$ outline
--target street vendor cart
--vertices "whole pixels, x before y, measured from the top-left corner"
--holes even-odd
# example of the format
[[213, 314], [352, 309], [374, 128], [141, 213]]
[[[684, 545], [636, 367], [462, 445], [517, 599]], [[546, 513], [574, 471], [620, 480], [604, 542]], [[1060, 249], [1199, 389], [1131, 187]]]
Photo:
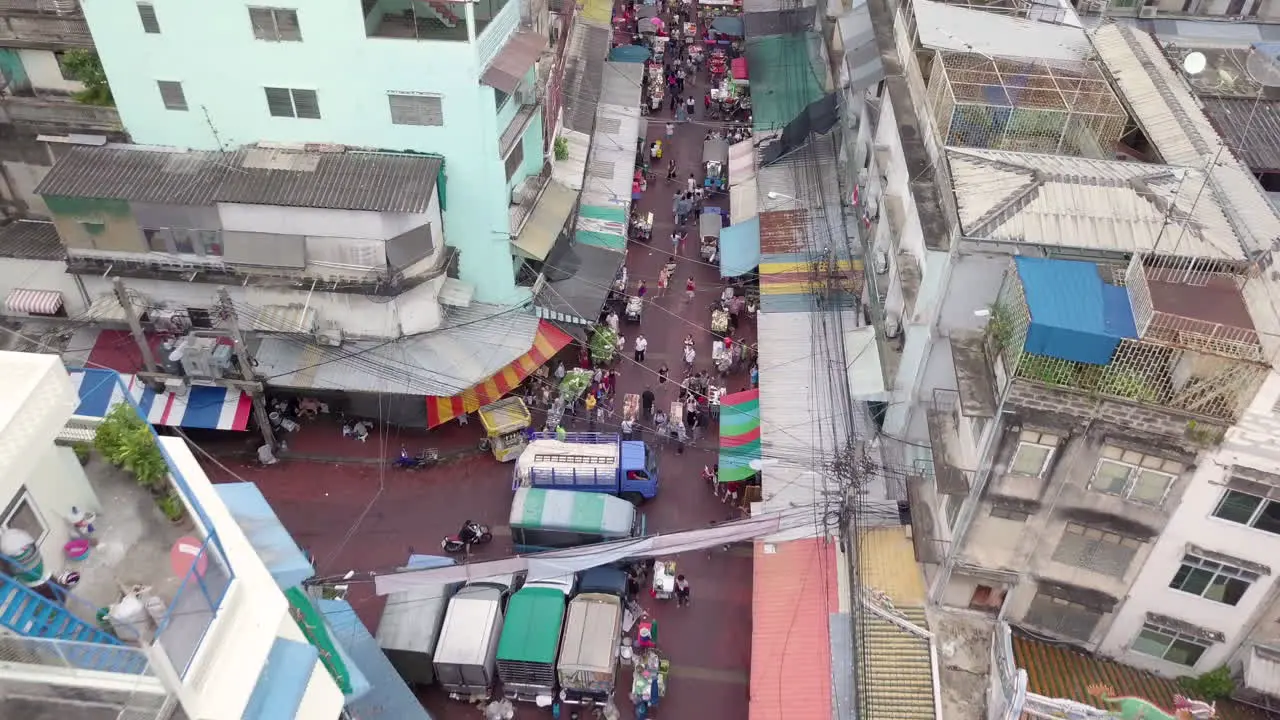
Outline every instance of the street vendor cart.
[[699, 219], [700, 239], [700, 255], [706, 263], [715, 263], [718, 255], [718, 245], [722, 228], [721, 217], [717, 214], [710, 214], [704, 212]]
[[630, 697], [635, 706], [635, 717], [640, 720], [648, 717], [650, 709], [659, 705], [661, 698], [665, 696], [670, 666], [669, 661], [662, 657], [656, 648], [650, 648], [643, 651], [636, 652], [633, 656], [633, 680]]
[[532, 417], [523, 400], [518, 397], [507, 397], [478, 409], [478, 414], [487, 436], [481, 444], [486, 444], [499, 462], [508, 462], [516, 459], [527, 445], [527, 435], [525, 431], [532, 423]]
[[[710, 328], [713, 333], [720, 335], [726, 335], [729, 329], [729, 319], [730, 313], [721, 303], [712, 310]], [[723, 343], [716, 340], [716, 344], [723, 349]]]
[[647, 242], [651, 240], [652, 229], [654, 217], [653, 212], [649, 212], [643, 215], [638, 214], [633, 215], [630, 226], [630, 236], [633, 241]]
[[727, 179], [729, 159], [729, 142], [721, 137], [714, 137], [704, 140], [703, 161], [705, 175], [704, 188], [723, 192], [727, 186]]
[[663, 600], [670, 599], [675, 596], [676, 562], [672, 561], [657, 561], [654, 565], [651, 594], [654, 599]]
[[713, 83], [718, 83], [726, 74], [728, 70], [728, 62], [725, 50], [718, 48], [714, 48], [710, 53], [708, 60], [708, 70], [711, 76]]
[[637, 323], [641, 322], [643, 310], [643, 298], [635, 295], [629, 295], [624, 310], [624, 317], [626, 321], [633, 323]]

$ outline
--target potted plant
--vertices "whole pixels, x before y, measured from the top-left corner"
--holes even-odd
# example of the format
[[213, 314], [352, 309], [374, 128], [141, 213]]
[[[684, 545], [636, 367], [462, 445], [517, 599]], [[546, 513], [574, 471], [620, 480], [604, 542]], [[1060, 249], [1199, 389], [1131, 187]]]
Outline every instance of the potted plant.
[[161, 497], [157, 500], [157, 504], [164, 516], [173, 524], [179, 524], [186, 518], [185, 508], [180, 498], [172, 492]]
[[148, 424], [128, 404], [120, 403], [111, 408], [98, 427], [95, 434], [94, 446], [108, 461], [132, 474], [138, 483], [158, 497], [165, 492], [167, 487], [168, 465]]

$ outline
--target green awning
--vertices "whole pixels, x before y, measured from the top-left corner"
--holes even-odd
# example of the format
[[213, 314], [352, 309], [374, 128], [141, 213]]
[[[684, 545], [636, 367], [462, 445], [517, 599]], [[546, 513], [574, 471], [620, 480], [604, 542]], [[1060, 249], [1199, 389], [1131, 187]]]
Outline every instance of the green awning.
[[720, 448], [717, 482], [737, 482], [746, 480], [754, 476], [757, 470], [751, 465], [761, 459], [761, 431], [759, 389], [754, 389], [720, 397]]
[[812, 103], [824, 96], [824, 76], [818, 74], [822, 62], [820, 54], [821, 36], [812, 31], [785, 35], [773, 35], [749, 38], [746, 44], [746, 55], [750, 72], [753, 129], [757, 132], [781, 131]]
[[628, 224], [627, 209], [623, 207], [607, 207], [582, 205], [579, 210], [579, 215], [575, 229], [576, 242], [622, 252], [627, 249], [627, 228]]

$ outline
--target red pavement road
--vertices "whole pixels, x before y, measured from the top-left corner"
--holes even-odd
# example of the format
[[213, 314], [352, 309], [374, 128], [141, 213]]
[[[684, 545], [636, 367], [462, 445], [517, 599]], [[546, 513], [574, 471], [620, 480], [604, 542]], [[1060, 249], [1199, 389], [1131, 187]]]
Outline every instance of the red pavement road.
[[[469, 517], [498, 526], [505, 525], [511, 499], [510, 467], [478, 453], [423, 472], [383, 471], [371, 460], [394, 456], [402, 443], [412, 450], [428, 446], [447, 451], [474, 447], [481, 433], [478, 423], [429, 431], [389, 429], [363, 444], [344, 439], [332, 422], [320, 421], [287, 438], [293, 453], [351, 458], [348, 462], [287, 461], [271, 468], [248, 467], [241, 461], [227, 463], [236, 475], [257, 483], [295, 539], [314, 553], [320, 574], [391, 568], [403, 562], [412, 548], [421, 553], [436, 553], [439, 540]], [[674, 666], [668, 695], [651, 717], [733, 719], [747, 716], [751, 617], [751, 560], [748, 553], [716, 550], [677, 557], [679, 569], [691, 579], [694, 601], [686, 610], [647, 599], [644, 603], [659, 621], [660, 644]], [[699, 368], [710, 369], [709, 307], [723, 289], [716, 269], [698, 261], [695, 223], [670, 291], [662, 298], [656, 297], [658, 271], [670, 254], [671, 196], [676, 186], [659, 177], [639, 204], [641, 213], [654, 212], [653, 244], [632, 243], [627, 258], [632, 285], [645, 278], [651, 299], [639, 326], [625, 325], [628, 351], [621, 363], [620, 393], [639, 392], [652, 385], [664, 409], [675, 397], [674, 382], [659, 386], [655, 371], [665, 361], [675, 378], [680, 378], [682, 340], [687, 333], [695, 336]], [[664, 531], [701, 526], [733, 516], [699, 479], [702, 466], [716, 462], [717, 440], [714, 426], [710, 435], [681, 455], [664, 448], [660, 462], [662, 484], [659, 497], [644, 507], [651, 530]], [[709, 127], [691, 123], [679, 127], [663, 158], [676, 158], [679, 178], [702, 177], [702, 142]], [[356, 586], [349, 597], [367, 626], [375, 629], [384, 602], [366, 586]], [[422, 699], [438, 720], [474, 718], [476, 710], [433, 694]], [[630, 349], [638, 330], [646, 335], [650, 346], [643, 366], [632, 361]], [[479, 557], [497, 556], [511, 550], [502, 534]], [[692, 275], [699, 288], [694, 302], [684, 300], [684, 281]], [[745, 369], [726, 383], [732, 392], [747, 386]], [[739, 330], [747, 342], [754, 342], [754, 320], [747, 320]], [[632, 716], [622, 681], [618, 697], [624, 717]], [[650, 142], [664, 135], [663, 122], [650, 122]], [[545, 717], [550, 714], [521, 706], [518, 718]], [[218, 480], [234, 479], [225, 469], [209, 466], [210, 476]], [[727, 196], [707, 203], [727, 207]], [[699, 82], [694, 97], [701, 97], [704, 82]], [[666, 111], [651, 120], [666, 120]]]

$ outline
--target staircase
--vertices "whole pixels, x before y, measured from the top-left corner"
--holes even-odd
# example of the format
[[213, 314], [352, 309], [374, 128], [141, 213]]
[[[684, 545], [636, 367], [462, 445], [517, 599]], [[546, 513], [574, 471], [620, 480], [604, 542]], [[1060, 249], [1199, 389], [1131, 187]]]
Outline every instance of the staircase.
[[[116, 637], [78, 618], [61, 605], [49, 600], [6, 575], [0, 574], [0, 647], [11, 645], [17, 652], [3, 654], [6, 659], [16, 653], [15, 662], [23, 663], [27, 655], [34, 664], [67, 664], [80, 669], [132, 674], [143, 674], [147, 665], [145, 657], [132, 648], [126, 646]], [[66, 644], [11, 641], [5, 635], [62, 641]], [[56, 656], [52, 661], [46, 655]]]
[[421, 0], [421, 4], [426, 6], [438, 19], [442, 24], [449, 28], [455, 28], [465, 23], [464, 19], [454, 13], [449, 3], [442, 0]]
[[[867, 720], [941, 720], [935, 716], [934, 692], [929, 640], [867, 610], [860, 614], [864, 629], [865, 653], [863, 657], [868, 675], [864, 685]], [[928, 628], [924, 608], [897, 608], [907, 622], [922, 629]]]

